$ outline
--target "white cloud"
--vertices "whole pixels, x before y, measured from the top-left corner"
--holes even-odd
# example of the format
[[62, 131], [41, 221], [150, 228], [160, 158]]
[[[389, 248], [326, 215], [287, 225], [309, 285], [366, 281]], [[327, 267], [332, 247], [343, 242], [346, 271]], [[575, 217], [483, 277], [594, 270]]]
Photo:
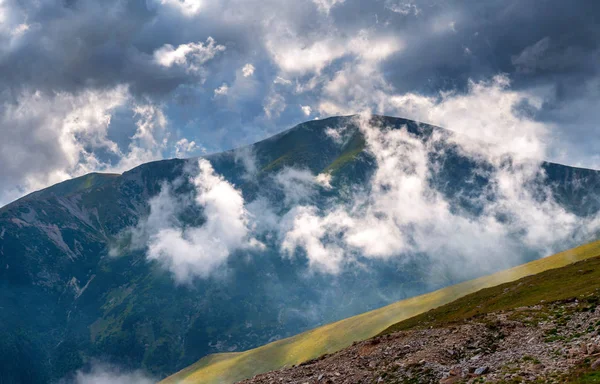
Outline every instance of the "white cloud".
[[284, 236], [281, 246], [282, 251], [288, 255], [293, 256], [298, 248], [304, 249], [309, 262], [309, 266], [315, 270], [327, 273], [338, 273], [344, 260], [344, 250], [329, 238], [335, 235], [335, 230], [338, 224], [333, 215], [328, 215], [323, 217], [317, 214], [317, 208], [309, 206], [301, 206], [293, 209], [284, 217], [281, 224]]
[[[377, 161], [377, 169], [366, 191], [357, 193], [350, 204], [335, 205], [323, 210], [307, 204], [289, 211], [283, 222], [282, 250], [291, 255], [303, 248], [311, 266], [323, 272], [338, 273], [344, 265], [364, 257], [373, 258], [408, 257], [412, 254], [425, 254], [448, 268], [455, 277], [464, 278], [488, 272], [520, 262], [525, 248], [545, 255], [557, 251], [575, 238], [583, 241], [600, 226], [600, 218], [583, 219], [568, 212], [554, 201], [548, 190], [541, 196], [530, 189], [529, 183], [542, 176], [538, 162], [524, 161], [496, 165], [496, 155], [484, 159], [478, 156], [477, 161], [490, 161], [494, 168], [485, 175], [490, 179], [490, 189], [475, 200], [485, 203], [483, 212], [479, 217], [452, 208], [452, 203], [428, 183], [436, 167], [431, 162], [430, 153], [440, 151], [437, 145], [443, 137], [434, 135], [427, 143], [403, 130], [388, 130], [383, 127], [372, 126], [364, 115], [358, 122], [366, 138], [368, 149]], [[454, 144], [472, 146], [471, 139], [465, 136], [464, 141], [455, 140]]]
[[278, 40], [268, 40], [266, 44], [275, 62], [283, 72], [294, 74], [304, 74], [310, 72], [318, 73], [331, 64], [334, 60], [347, 56], [353, 56], [363, 61], [374, 62], [384, 59], [402, 49], [405, 44], [396, 36], [375, 35], [367, 30], [361, 30], [351, 38], [333, 36], [326, 36], [316, 41], [304, 41], [297, 36], [278, 36]]
[[[3, 165], [0, 175], [6, 184], [0, 203], [7, 203], [25, 193], [94, 171], [109, 172], [123, 172], [143, 163], [162, 158], [169, 136], [166, 118], [160, 106], [148, 104], [135, 104], [126, 86], [119, 86], [106, 90], [89, 90], [75, 95], [64, 93], [44, 94], [40, 92], [24, 92], [14, 104], [5, 104], [0, 109], [0, 125], [5, 127], [3, 139], [0, 143], [0, 160]], [[131, 110], [137, 128], [124, 151], [109, 136], [109, 129], [114, 112]], [[97, 156], [98, 151], [111, 154], [111, 161]], [[28, 134], [29, 140], [21, 140], [24, 133]]]
[[132, 371], [130, 372], [124, 371], [114, 366], [105, 364], [95, 363], [90, 371], [86, 371], [80, 370], [76, 372], [75, 376], [72, 380], [73, 384], [152, 384], [156, 382], [156, 379], [154, 379], [141, 370]]
[[283, 78], [279, 76], [277, 76], [273, 82], [275, 84], [287, 85], [291, 85], [292, 83], [292, 81], [288, 79]]
[[312, 110], [310, 106], [305, 106], [301, 105], [300, 107], [305, 116], [310, 116]]
[[197, 72], [203, 64], [215, 57], [218, 53], [224, 51], [225, 47], [216, 43], [212, 37], [208, 37], [205, 43], [200, 42], [194, 43], [181, 44], [176, 48], [169, 44], [167, 44], [156, 50], [153, 55], [156, 63], [164, 67], [171, 67], [175, 65], [182, 66], [191, 72]]
[[290, 206], [305, 202], [311, 198], [317, 191], [315, 188], [317, 182], [314, 175], [309, 171], [304, 169], [290, 168], [285, 168], [277, 173], [274, 178], [275, 183], [280, 187], [284, 194], [284, 203]]
[[123, 172], [144, 163], [160, 159], [163, 157], [162, 153], [167, 147], [169, 137], [168, 122], [164, 114], [161, 106], [149, 104], [137, 104], [132, 107], [136, 121], [136, 131], [131, 138], [126, 152], [116, 151], [119, 158], [118, 164], [107, 164], [100, 168], [105, 171], [118, 172]]
[[18, 25], [11, 31], [11, 34], [14, 36], [18, 36], [22, 35], [27, 32], [30, 28], [31, 27], [29, 24], [25, 23], [22, 23]]
[[169, 7], [176, 10], [186, 17], [191, 17], [195, 16], [201, 12], [205, 5], [203, 0], [158, 0], [161, 5]]
[[[0, 107], [0, 124], [3, 128], [3, 137], [0, 143], [0, 162], [3, 167], [0, 171], [5, 185], [0, 201], [6, 203], [24, 193], [102, 168], [106, 166], [94, 155], [94, 150], [103, 149], [114, 154], [119, 153], [118, 146], [107, 137], [112, 113], [127, 104], [129, 99], [127, 88], [122, 86], [102, 91], [89, 90], [76, 95], [64, 93], [44, 94], [40, 92], [23, 92], [14, 103], [7, 103]], [[26, 133], [28, 140], [22, 140]]]
[[222, 84], [222, 85], [214, 90], [214, 93], [215, 97], [221, 96], [225, 96], [227, 95], [229, 90], [229, 86], [225, 83]]
[[242, 73], [244, 77], [249, 77], [253, 75], [255, 71], [255, 67], [250, 63], [248, 63], [244, 65], [242, 69]]
[[195, 152], [199, 150], [205, 152], [206, 150], [195, 143], [195, 141], [189, 141], [187, 138], [183, 138], [176, 142], [175, 147], [175, 157], [180, 158], [186, 157]]
[[404, 15], [408, 15], [412, 14], [416, 16], [420, 14], [421, 11], [414, 2], [410, 1], [394, 1], [388, 0], [385, 5], [387, 9], [391, 10], [393, 12], [398, 13]]
[[267, 97], [263, 103], [263, 109], [268, 119], [279, 117], [278, 116], [285, 110], [286, 106], [285, 98], [280, 94], [274, 92], [267, 96]]
[[345, 2], [345, 0], [312, 0], [313, 2], [317, 7], [319, 11], [324, 13], [328, 15], [332, 8]]
[[[230, 254], [236, 250], [261, 246], [259, 242], [250, 236], [249, 218], [241, 192], [219, 175], [215, 174], [210, 162], [201, 158], [198, 162], [199, 174], [191, 179], [196, 189], [196, 195], [193, 201], [184, 196], [174, 196], [169, 185], [165, 184], [160, 193], [150, 201], [150, 216], [133, 231], [133, 248], [139, 248], [147, 244], [147, 257], [151, 260], [157, 260], [173, 273], [175, 280], [180, 283], [190, 282], [194, 277], [206, 278], [225, 263]], [[179, 221], [177, 217], [182, 210], [189, 209], [190, 204], [196, 204], [202, 208], [205, 221], [200, 227], [184, 227]]]

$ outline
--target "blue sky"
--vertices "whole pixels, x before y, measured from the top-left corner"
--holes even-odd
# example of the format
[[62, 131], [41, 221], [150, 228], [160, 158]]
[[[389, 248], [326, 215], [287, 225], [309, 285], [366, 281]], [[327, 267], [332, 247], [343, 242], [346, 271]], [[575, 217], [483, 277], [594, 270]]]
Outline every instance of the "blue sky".
[[413, 118], [441, 125], [526, 155], [584, 167], [600, 167], [600, 136], [598, 104], [600, 100], [600, 27], [597, 21], [600, 5], [597, 1], [545, 1], [323, 0], [304, 1], [210, 0], [0, 0], [0, 202], [6, 203], [28, 192], [91, 171], [121, 172], [139, 164], [160, 158], [196, 156], [254, 142], [303, 121], [335, 115], [368, 112]]

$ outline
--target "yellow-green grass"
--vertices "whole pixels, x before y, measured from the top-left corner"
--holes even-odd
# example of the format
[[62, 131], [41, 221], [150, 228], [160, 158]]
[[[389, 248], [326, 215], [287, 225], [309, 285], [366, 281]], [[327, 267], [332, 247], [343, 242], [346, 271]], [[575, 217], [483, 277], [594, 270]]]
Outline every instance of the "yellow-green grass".
[[457, 299], [485, 288], [492, 287], [555, 268], [559, 268], [575, 262], [600, 255], [600, 240], [579, 247], [487, 276], [461, 283], [419, 296], [403, 300], [384, 307], [314, 329], [292, 337], [274, 342], [246, 352], [217, 354], [205, 357], [189, 367], [165, 379], [162, 383], [192, 383], [221, 384], [233, 383], [253, 376], [257, 374], [301, 363], [328, 353], [332, 353], [347, 347], [355, 341], [362, 340], [375, 336], [394, 324], [451, 302]]

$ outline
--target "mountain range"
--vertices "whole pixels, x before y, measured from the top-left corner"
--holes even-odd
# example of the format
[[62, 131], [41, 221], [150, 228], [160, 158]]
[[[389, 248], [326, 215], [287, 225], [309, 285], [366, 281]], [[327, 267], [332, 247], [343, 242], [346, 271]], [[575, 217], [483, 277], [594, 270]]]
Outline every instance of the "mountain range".
[[[0, 299], [0, 382], [56, 382], [97, 361], [116, 363], [127, 369], [143, 369], [161, 379], [212, 353], [241, 351], [423, 293], [529, 261], [597, 237], [597, 217], [600, 210], [600, 172], [508, 156], [483, 158], [476, 149], [485, 145], [435, 126], [399, 118], [346, 116], [307, 122], [250, 146], [193, 159], [173, 159], [144, 164], [122, 174], [93, 173], [32, 193], [0, 209], [0, 281], [3, 293]], [[429, 221], [409, 220], [412, 210], [428, 213]], [[455, 243], [437, 240], [443, 231], [456, 232]], [[388, 238], [399, 240], [391, 245], [377, 240], [381, 231], [392, 231]], [[467, 247], [482, 255], [478, 262], [462, 251]], [[395, 206], [395, 196], [407, 196], [403, 206]], [[200, 262], [188, 256], [204, 251]]]

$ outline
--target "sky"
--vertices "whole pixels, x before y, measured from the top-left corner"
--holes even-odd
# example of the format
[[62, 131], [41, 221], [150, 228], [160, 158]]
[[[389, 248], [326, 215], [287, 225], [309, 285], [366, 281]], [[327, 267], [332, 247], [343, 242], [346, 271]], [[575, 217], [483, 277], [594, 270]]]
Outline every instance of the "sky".
[[165, 158], [198, 156], [256, 142], [303, 121], [341, 114], [374, 113], [417, 119], [490, 141], [521, 154], [577, 166], [600, 168], [600, 109], [600, 22], [600, 4], [596, 1], [446, 0], [324, 0], [300, 1], [268, 0], [0, 0], [0, 206], [26, 193], [91, 171], [122, 172], [145, 162]]

